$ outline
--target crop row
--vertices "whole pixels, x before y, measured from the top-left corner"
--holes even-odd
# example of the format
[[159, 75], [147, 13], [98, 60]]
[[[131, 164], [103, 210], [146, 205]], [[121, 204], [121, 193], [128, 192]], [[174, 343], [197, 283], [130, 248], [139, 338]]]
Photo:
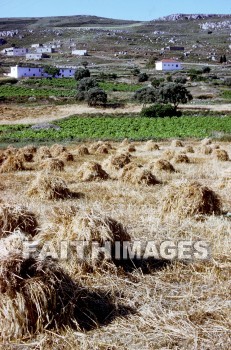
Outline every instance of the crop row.
[[158, 119], [135, 117], [127, 117], [123, 116], [119, 117], [82, 117], [72, 116], [74, 117], [55, 122], [60, 126], [60, 130], [40, 130], [36, 131], [31, 129], [30, 126], [18, 126], [18, 129], [5, 126], [0, 126], [0, 142], [31, 141], [51, 141], [74, 140], [92, 140], [97, 139], [120, 140], [126, 137], [135, 140], [156, 139], [181, 138], [202, 138], [211, 136], [218, 133], [231, 135], [231, 116], [223, 117], [191, 117], [157, 118]]

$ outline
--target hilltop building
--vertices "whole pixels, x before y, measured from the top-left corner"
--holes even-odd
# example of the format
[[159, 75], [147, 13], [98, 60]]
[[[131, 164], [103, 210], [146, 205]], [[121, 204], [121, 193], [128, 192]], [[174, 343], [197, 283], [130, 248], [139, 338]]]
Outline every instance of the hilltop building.
[[156, 70], [165, 71], [181, 70], [182, 68], [181, 63], [175, 60], [171, 59], [164, 59], [160, 61], [155, 62]]
[[[17, 79], [21, 78], [34, 77], [49, 77], [51, 76], [44, 72], [44, 68], [40, 67], [21, 67], [17, 65], [15, 67], [11, 67], [11, 72], [8, 74], [6, 74], [7, 76], [12, 77]], [[55, 78], [72, 77], [74, 77], [75, 71], [75, 69], [71, 68], [60, 68], [60, 72], [59, 75], [56, 75]]]

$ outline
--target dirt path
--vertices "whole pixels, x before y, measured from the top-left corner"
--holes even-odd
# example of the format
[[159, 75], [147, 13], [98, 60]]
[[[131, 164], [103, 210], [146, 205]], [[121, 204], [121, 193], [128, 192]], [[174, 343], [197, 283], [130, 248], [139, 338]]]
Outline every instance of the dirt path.
[[[33, 124], [40, 123], [49, 122], [67, 117], [72, 115], [77, 114], [81, 115], [86, 113], [89, 114], [108, 114], [131, 113], [137, 113], [141, 111], [142, 106], [138, 105], [129, 104], [124, 108], [106, 108], [102, 109], [89, 107], [84, 105], [72, 104], [74, 105], [63, 105], [59, 106], [49, 105], [30, 107], [28, 107], [17, 105], [0, 105], [0, 125], [7, 124]], [[214, 111], [224, 111], [231, 112], [231, 104], [224, 104], [220, 105], [196, 105], [184, 106], [184, 108], [193, 109], [204, 109]]]

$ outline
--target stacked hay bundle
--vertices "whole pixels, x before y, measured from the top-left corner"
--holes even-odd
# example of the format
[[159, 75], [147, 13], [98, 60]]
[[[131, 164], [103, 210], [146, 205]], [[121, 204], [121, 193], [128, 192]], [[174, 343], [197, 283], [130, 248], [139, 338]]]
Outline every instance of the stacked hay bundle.
[[175, 163], [190, 163], [190, 159], [189, 158], [186, 154], [180, 153], [179, 153], [175, 155], [174, 160]]
[[220, 149], [215, 149], [213, 153], [215, 156], [217, 160], [222, 161], [229, 161], [230, 159], [228, 154], [226, 150]]
[[175, 151], [170, 149], [166, 149], [162, 154], [162, 157], [167, 160], [169, 160], [173, 159], [175, 155]]
[[210, 155], [212, 152], [212, 148], [210, 146], [206, 145], [201, 145], [203, 146], [200, 146], [198, 150], [199, 150], [200, 153], [206, 155]]
[[23, 162], [33, 162], [34, 158], [35, 153], [36, 155], [37, 150], [36, 146], [32, 145], [29, 145], [19, 149], [17, 153], [18, 158]]
[[149, 165], [150, 170], [153, 171], [153, 170], [157, 171], [161, 171], [170, 172], [170, 173], [175, 172], [175, 168], [174, 167], [168, 160], [162, 159], [158, 159], [154, 162], [151, 162]]
[[163, 202], [162, 212], [162, 216], [168, 213], [173, 213], [179, 217], [184, 218], [190, 216], [200, 215], [204, 215], [221, 214], [221, 201], [218, 195], [212, 190], [205, 186], [203, 186], [197, 182], [187, 182], [189, 183], [184, 183], [177, 186], [173, 186], [169, 188]]
[[127, 151], [128, 152], [136, 152], [136, 150], [135, 146], [131, 144], [131, 145], [128, 146]]
[[80, 156], [89, 155], [89, 151], [87, 147], [85, 145], [81, 145], [77, 148], [76, 153], [79, 157]]
[[73, 154], [67, 151], [65, 151], [61, 153], [58, 158], [64, 162], [70, 162], [74, 161], [74, 157]]
[[40, 161], [48, 158], [52, 158], [52, 155], [49, 149], [50, 148], [46, 146], [42, 146], [38, 148], [37, 151], [37, 160]]
[[49, 158], [45, 159], [39, 164], [38, 169], [41, 170], [46, 170], [50, 172], [55, 171], [60, 171], [58, 172], [64, 171], [64, 162], [61, 160], [57, 158]]
[[38, 228], [38, 224], [37, 219], [35, 214], [28, 210], [24, 207], [20, 206], [10, 206], [6, 204], [0, 202], [0, 239], [6, 236], [10, 233], [16, 231], [14, 230], [19, 230], [26, 234], [33, 236], [37, 233]]
[[130, 183], [134, 185], [148, 185], [146, 186], [155, 185], [159, 183], [159, 182], [150, 170], [146, 169], [143, 167], [133, 163], [129, 163], [128, 165], [124, 166], [121, 176], [120, 175], [121, 180], [127, 183]]
[[22, 171], [26, 169], [25, 168], [23, 162], [16, 156], [18, 155], [9, 155], [2, 163], [0, 167], [0, 173], [6, 173], [18, 171]]
[[184, 145], [181, 140], [173, 140], [171, 144], [171, 147], [177, 148], [178, 147], [184, 147]]
[[62, 153], [67, 151], [66, 147], [60, 144], [53, 144], [50, 148], [50, 150], [52, 157], [56, 158], [59, 157]]
[[160, 150], [158, 149], [160, 149], [158, 144], [156, 143], [152, 140], [148, 140], [145, 145], [145, 149], [148, 151]]
[[185, 147], [185, 152], [188, 153], [195, 153], [194, 148], [190, 145], [189, 145]]
[[1, 151], [0, 149], [0, 166], [2, 164], [7, 157], [2, 149]]
[[92, 161], [90, 162], [86, 162], [81, 166], [77, 172], [77, 177], [82, 181], [96, 181], [105, 180], [109, 179], [109, 176], [106, 171], [102, 169], [102, 167], [99, 163]]
[[98, 147], [97, 148], [95, 152], [97, 154], [108, 154], [109, 152], [109, 148], [106, 144], [102, 144]]
[[[70, 254], [71, 263], [68, 264], [73, 273], [83, 273], [96, 271], [99, 272], [109, 268], [110, 269], [115, 269], [118, 261], [115, 256], [116, 242], [121, 245], [125, 241], [130, 241], [131, 239], [125, 227], [120, 223], [114, 219], [100, 212], [89, 209], [81, 209], [75, 210], [71, 208], [70, 210], [57, 209], [50, 221], [52, 226], [49, 225], [49, 230], [44, 229], [45, 233], [40, 235], [40, 239], [46, 243], [48, 237], [55, 246], [59, 247], [62, 240], [78, 242], [79, 246], [76, 246], [77, 251], [71, 251]], [[96, 248], [108, 247], [108, 251], [101, 253]]]
[[54, 175], [47, 172], [40, 172], [31, 184], [27, 192], [28, 196], [38, 197], [41, 199], [53, 200], [70, 198], [71, 197], [71, 193], [67, 186], [65, 182], [62, 178], [53, 176]]
[[212, 144], [212, 140], [210, 138], [206, 138], [202, 140], [201, 141], [201, 145], [204, 146], [211, 145]]
[[122, 153], [120, 154], [112, 155], [107, 159], [106, 159], [104, 163], [106, 168], [110, 171], [117, 171], [123, 168], [123, 167], [131, 162], [131, 155], [128, 153]]

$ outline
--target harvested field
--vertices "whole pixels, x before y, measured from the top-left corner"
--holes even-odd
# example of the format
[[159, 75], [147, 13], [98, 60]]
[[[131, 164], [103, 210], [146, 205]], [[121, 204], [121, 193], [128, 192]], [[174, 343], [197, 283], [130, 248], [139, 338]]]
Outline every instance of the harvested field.
[[[183, 147], [172, 147], [171, 141], [158, 141], [158, 149], [153, 142], [105, 142], [89, 142], [50, 146], [21, 148], [22, 152], [33, 155], [34, 162], [26, 164], [24, 171], [0, 172], [0, 348], [6, 350], [28, 349], [32, 350], [69, 349], [158, 349], [222, 349], [229, 350], [230, 338], [230, 293], [231, 265], [230, 256], [231, 208], [230, 191], [231, 181], [230, 160], [222, 161], [215, 156], [215, 152], [224, 150], [230, 157], [231, 147], [229, 142], [219, 141], [220, 149], [215, 150], [212, 143], [205, 145], [192, 139], [183, 141]], [[47, 170], [37, 171], [39, 164], [51, 164], [55, 157], [65, 163], [65, 171], [59, 174]], [[18, 150], [11, 147], [2, 151], [0, 156], [14, 157], [17, 161]], [[190, 157], [190, 162], [175, 162], [176, 156]], [[202, 147], [211, 147], [213, 152], [207, 155], [198, 150]], [[23, 254], [29, 238], [30, 257]], [[90, 154], [78, 154], [78, 149], [86, 147]], [[126, 152], [133, 144], [136, 151], [132, 154]], [[96, 151], [101, 147], [107, 147], [109, 153]], [[185, 251], [180, 249], [186, 241]]]

